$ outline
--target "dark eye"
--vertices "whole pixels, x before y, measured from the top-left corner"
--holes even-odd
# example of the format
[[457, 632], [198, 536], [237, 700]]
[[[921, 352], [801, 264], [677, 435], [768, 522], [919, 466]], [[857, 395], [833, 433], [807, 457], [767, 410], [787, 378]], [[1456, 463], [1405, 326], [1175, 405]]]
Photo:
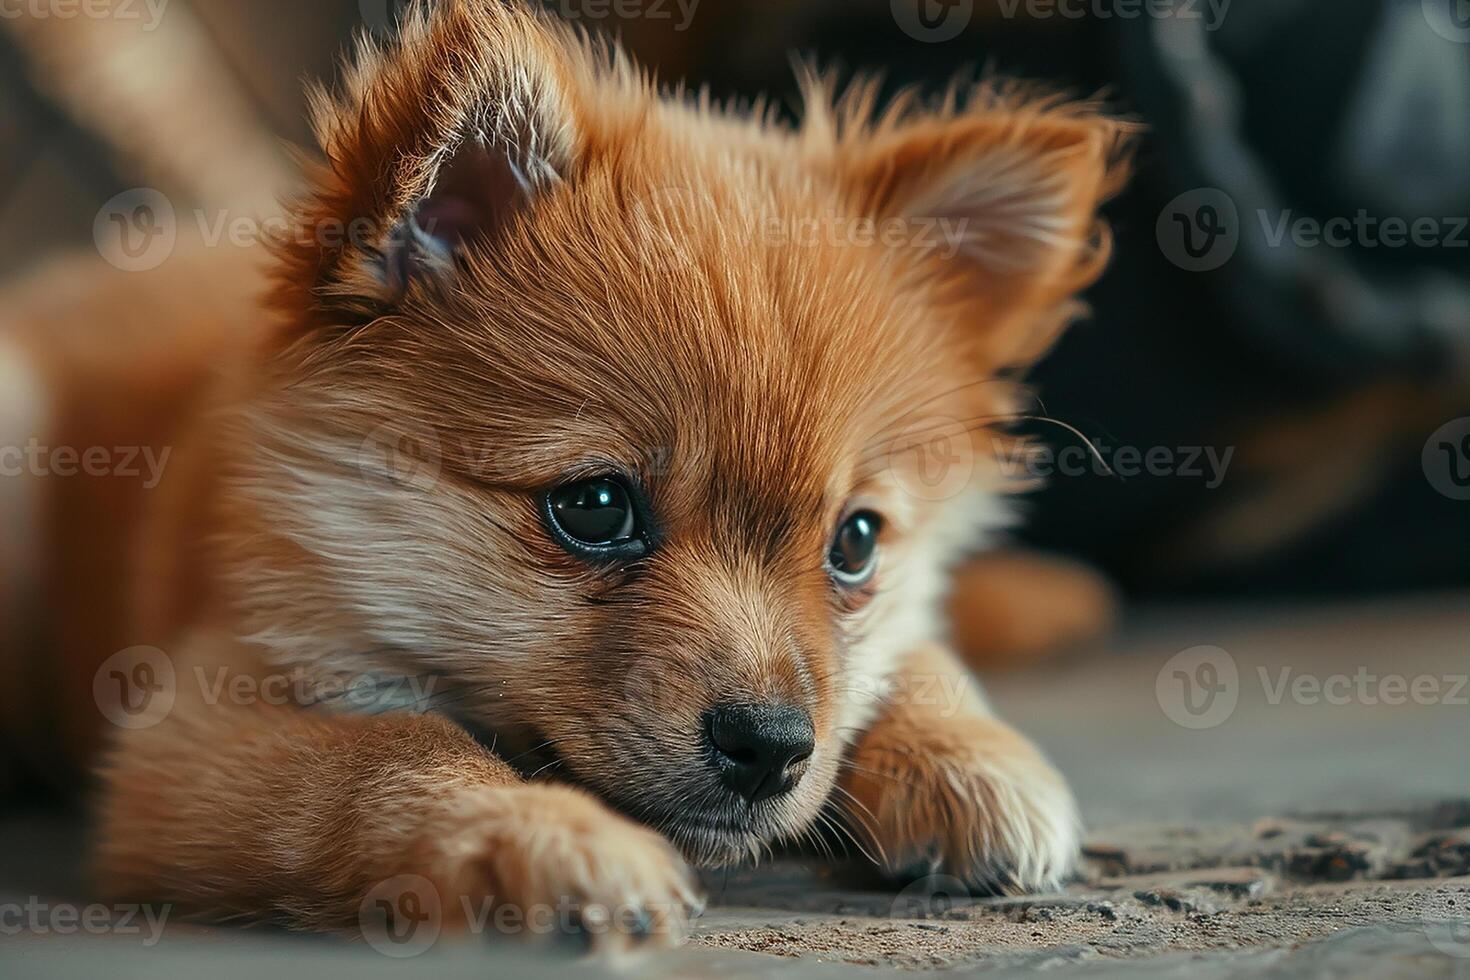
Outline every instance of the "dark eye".
[[546, 519], [553, 533], [568, 550], [583, 557], [607, 557], [626, 558], [639, 557], [646, 549], [646, 541], [636, 505], [627, 485], [617, 478], [600, 477], [564, 485], [548, 492], [546, 496]]
[[876, 566], [876, 554], [879, 534], [882, 527], [882, 517], [870, 511], [861, 511], [850, 516], [839, 528], [833, 542], [828, 561], [832, 575], [839, 583], [849, 587], [861, 585], [867, 581]]

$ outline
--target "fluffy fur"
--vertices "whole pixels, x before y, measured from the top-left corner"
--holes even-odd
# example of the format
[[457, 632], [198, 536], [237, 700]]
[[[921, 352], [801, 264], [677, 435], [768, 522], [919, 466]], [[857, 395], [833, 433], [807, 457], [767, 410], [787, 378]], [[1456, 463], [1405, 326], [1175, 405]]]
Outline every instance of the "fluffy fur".
[[[834, 810], [889, 872], [935, 869], [984, 887], [1051, 887], [1067, 872], [1078, 843], [1074, 806], [1063, 782], [1034, 748], [994, 717], [942, 641], [940, 606], [949, 566], [1003, 519], [999, 469], [982, 455], [971, 478], [937, 500], [918, 491], [924, 443], [947, 425], [965, 434], [1016, 412], [1015, 372], [1045, 350], [1106, 258], [1096, 208], [1119, 186], [1128, 127], [1083, 106], [996, 85], [961, 88], [933, 106], [907, 95], [879, 114], [872, 85], [835, 97], [830, 83], [811, 75], [801, 127], [657, 89], [621, 56], [550, 21], [488, 0], [450, 0], [411, 15], [396, 46], [360, 49], [340, 93], [313, 99], [324, 158], [291, 211], [301, 229], [354, 228], [345, 238], [296, 234], [277, 248], [260, 346], [208, 389], [215, 410], [181, 443], [144, 541], [151, 596], [128, 638], [168, 651], [179, 699], [162, 723], [118, 738], [106, 766], [99, 871], [109, 893], [176, 902], [201, 915], [350, 929], [373, 883], [404, 873], [426, 877], [450, 906], [463, 896], [519, 906], [549, 899], [686, 908], [694, 899], [679, 857], [720, 865], [808, 835]], [[702, 754], [700, 717], [713, 703], [792, 701], [811, 713], [818, 741], [793, 791], [749, 807], [718, 787]], [[659, 525], [657, 548], [633, 567], [591, 568], [565, 554], [543, 528], [536, 494], [562, 480], [615, 470], [644, 489]], [[420, 695], [371, 717], [321, 704], [237, 704], [201, 696], [195, 676], [431, 678]], [[885, 517], [877, 582], [856, 595], [836, 591], [823, 564], [835, 527], [857, 507]], [[940, 218], [964, 232], [949, 255], [921, 242], [854, 242], [868, 221], [920, 232]], [[837, 231], [791, 241], [802, 222]]]

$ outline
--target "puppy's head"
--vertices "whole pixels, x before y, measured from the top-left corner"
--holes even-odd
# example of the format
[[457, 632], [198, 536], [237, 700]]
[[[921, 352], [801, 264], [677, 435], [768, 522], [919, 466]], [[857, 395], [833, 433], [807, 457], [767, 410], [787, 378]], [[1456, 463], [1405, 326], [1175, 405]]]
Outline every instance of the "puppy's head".
[[363, 52], [343, 94], [315, 106], [326, 159], [298, 213], [302, 226], [346, 235], [298, 235], [281, 254], [277, 304], [291, 320], [276, 379], [249, 412], [252, 449], [236, 474], [237, 497], [258, 517], [238, 544], [243, 593], [260, 642], [298, 667], [435, 676], [434, 703], [529, 768], [574, 780], [667, 832], [698, 860], [725, 861], [807, 828], [830, 793], [845, 747], [880, 707], [884, 681], [904, 652], [932, 638], [944, 567], [995, 516], [998, 482], [974, 432], [1013, 411], [1013, 390], [999, 379], [1043, 350], [1102, 261], [1095, 209], [1117, 182], [1120, 128], [1085, 109], [986, 88], [933, 110], [909, 101], [875, 119], [864, 89], [836, 102], [812, 79], [800, 129], [658, 93], [618, 55], [492, 0], [448, 0], [431, 16], [413, 16], [393, 50]]

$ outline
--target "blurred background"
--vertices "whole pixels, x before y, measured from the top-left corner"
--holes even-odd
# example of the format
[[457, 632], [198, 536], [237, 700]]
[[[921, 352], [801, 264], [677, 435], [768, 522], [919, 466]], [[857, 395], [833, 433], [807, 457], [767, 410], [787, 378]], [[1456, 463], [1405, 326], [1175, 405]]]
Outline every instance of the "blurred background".
[[[767, 92], [794, 107], [793, 51], [839, 71], [879, 67], [890, 90], [913, 84], [938, 91], [959, 73], [994, 72], [1046, 80], [1079, 95], [1097, 94], [1148, 125], [1135, 183], [1110, 209], [1118, 256], [1090, 297], [1094, 311], [1034, 373], [1044, 414], [1078, 427], [1098, 453], [1053, 425], [1036, 429], [1052, 448], [1048, 486], [1030, 499], [1026, 543], [1086, 560], [1133, 596], [1250, 595], [1260, 599], [1440, 588], [1470, 581], [1470, 120], [1470, 2], [1450, 0], [557, 0], [547, 5], [590, 30], [616, 33], [661, 77], [736, 98]], [[301, 80], [330, 77], [355, 31], [387, 35], [400, 0], [91, 0], [91, 5], [11, 0], [0, 17], [0, 274], [10, 280], [61, 249], [90, 249], [101, 209], [118, 194], [145, 185], [177, 201], [265, 200], [292, 177], [286, 144], [310, 146]]]

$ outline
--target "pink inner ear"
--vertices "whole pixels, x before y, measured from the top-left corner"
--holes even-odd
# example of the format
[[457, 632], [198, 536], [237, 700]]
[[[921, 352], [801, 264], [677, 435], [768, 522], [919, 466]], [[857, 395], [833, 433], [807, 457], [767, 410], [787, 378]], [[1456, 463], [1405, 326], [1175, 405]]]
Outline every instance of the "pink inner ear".
[[466, 244], [493, 240], [503, 228], [530, 200], [529, 186], [508, 155], [502, 150], [472, 139], [465, 142], [441, 171], [432, 193], [421, 202], [415, 216], [415, 223], [421, 232], [451, 252]]

